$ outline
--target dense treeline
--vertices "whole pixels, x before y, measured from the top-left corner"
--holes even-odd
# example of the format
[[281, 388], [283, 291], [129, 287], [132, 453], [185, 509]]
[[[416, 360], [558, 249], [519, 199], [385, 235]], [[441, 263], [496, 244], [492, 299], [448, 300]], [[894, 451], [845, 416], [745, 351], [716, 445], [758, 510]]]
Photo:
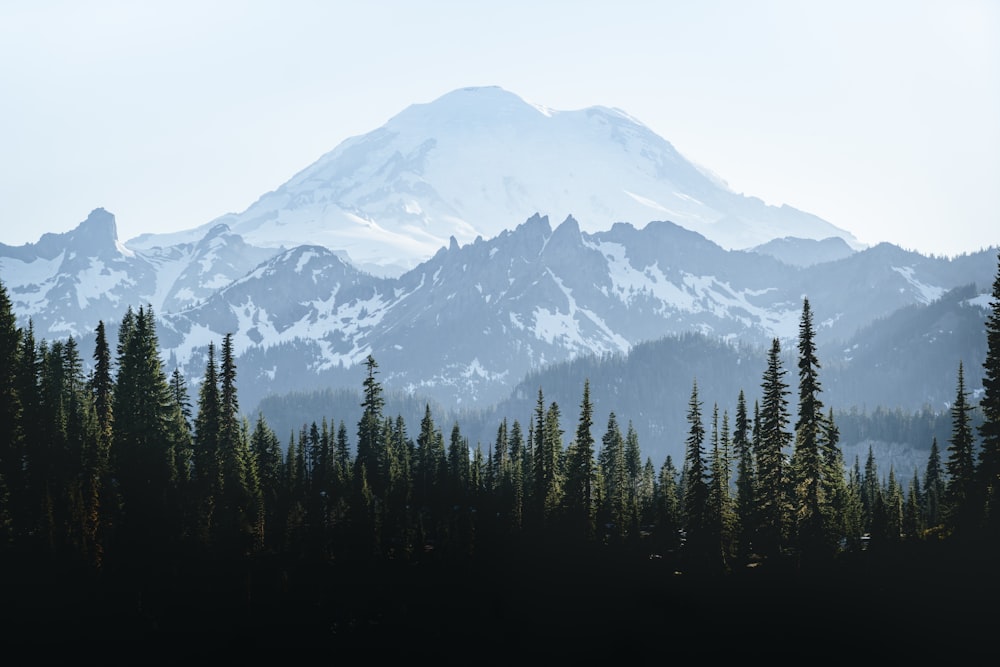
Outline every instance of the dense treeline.
[[[690, 390], [684, 460], [646, 458], [628, 414], [595, 415], [588, 381], [571, 413], [538, 390], [531, 419], [501, 419], [490, 442], [470, 441], [457, 420], [441, 424], [428, 404], [418, 424], [387, 412], [377, 361], [370, 355], [363, 369], [361, 417], [355, 424], [325, 414], [282, 439], [261, 412], [251, 419], [240, 412], [232, 335], [208, 346], [204, 376], [195, 384], [161, 364], [153, 310], [129, 308], [118, 325], [117, 349], [110, 350], [104, 322], [98, 323], [92, 368], [87, 374], [76, 341], [36, 341], [31, 326], [17, 327], [5, 288], [0, 284], [0, 552], [4, 559], [5, 587], [20, 603], [36, 604], [39, 581], [60, 592], [81, 592], [63, 612], [84, 626], [99, 612], [162, 628], [182, 612], [192, 624], [225, 603], [230, 623], [259, 628], [277, 617], [248, 620], [247, 613], [280, 608], [283, 619], [299, 618], [325, 594], [337, 598], [323, 626], [356, 623], [362, 609], [386, 596], [385, 584], [440, 572], [465, 577], [461, 596], [493, 596], [472, 609], [503, 615], [501, 589], [526, 591], [550, 582], [557, 571], [585, 590], [607, 578], [654, 587], [681, 580], [693, 596], [705, 586], [736, 586], [750, 571], [785, 577], [872, 572], [873, 563], [927, 565], [916, 557], [945, 554], [949, 568], [967, 568], [996, 548], [1000, 531], [996, 494], [1000, 486], [1000, 269], [986, 328], [988, 350], [981, 399], [982, 423], [972, 425], [973, 402], [959, 361], [949, 437], [931, 442], [926, 470], [907, 478], [877, 470], [873, 460], [844, 462], [832, 406], [825, 405], [810, 302], [803, 300], [793, 381], [778, 339], [773, 340], [753, 403], [740, 391], [733, 412], [702, 396], [696, 379]], [[571, 613], [571, 602], [551, 613]], [[487, 591], [470, 584], [491, 580]]]

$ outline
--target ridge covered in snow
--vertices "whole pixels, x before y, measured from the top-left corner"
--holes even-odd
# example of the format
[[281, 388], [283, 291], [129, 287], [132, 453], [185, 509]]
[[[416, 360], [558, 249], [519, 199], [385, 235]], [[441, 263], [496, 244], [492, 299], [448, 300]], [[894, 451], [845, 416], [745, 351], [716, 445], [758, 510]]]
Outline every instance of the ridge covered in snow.
[[361, 269], [383, 276], [399, 275], [431, 257], [453, 237], [461, 244], [494, 236], [537, 213], [560, 220], [572, 215], [586, 232], [597, 232], [619, 221], [641, 226], [650, 221], [669, 221], [698, 232], [727, 249], [749, 248], [783, 236], [817, 239], [838, 236], [858, 250], [861, 246], [852, 235], [813, 215], [785, 206], [768, 206], [759, 199], [732, 192], [720, 180], [686, 159], [666, 140], [621, 110], [599, 106], [571, 111], [552, 110], [527, 101], [497, 86], [454, 90], [429, 103], [413, 104], [370, 133], [349, 138], [240, 213], [228, 214], [196, 228], [167, 235], [143, 235], [125, 242], [132, 249], [196, 241], [212, 226], [222, 222], [252, 245], [275, 248], [317, 243], [341, 254]]

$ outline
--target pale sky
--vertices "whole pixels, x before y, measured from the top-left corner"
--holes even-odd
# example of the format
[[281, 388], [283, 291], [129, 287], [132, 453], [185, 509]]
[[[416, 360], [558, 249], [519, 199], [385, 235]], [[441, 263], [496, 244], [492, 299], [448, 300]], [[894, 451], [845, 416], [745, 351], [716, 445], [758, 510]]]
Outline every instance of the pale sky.
[[1000, 3], [995, 0], [677, 0], [555, 1], [258, 1], [198, 0], [94, 1], [0, 0], [0, 241], [12, 246], [36, 241], [45, 232], [68, 232], [100, 206], [115, 214], [120, 238], [193, 228], [226, 213], [242, 211], [347, 138], [374, 130], [411, 104], [429, 102], [459, 87], [496, 85], [552, 110], [574, 110], [597, 105], [620, 108], [672, 143], [687, 158], [715, 172], [738, 192], [811, 212], [871, 244], [886, 241], [928, 254], [951, 256], [1000, 244]]

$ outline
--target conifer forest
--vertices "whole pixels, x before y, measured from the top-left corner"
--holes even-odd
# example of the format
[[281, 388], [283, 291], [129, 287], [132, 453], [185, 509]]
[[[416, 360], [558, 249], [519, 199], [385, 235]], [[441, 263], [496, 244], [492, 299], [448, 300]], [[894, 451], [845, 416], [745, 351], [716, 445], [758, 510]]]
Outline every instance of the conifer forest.
[[[822, 360], [817, 359], [812, 304], [803, 298], [795, 368], [784, 368], [780, 341], [774, 339], [758, 384], [732, 396], [704, 396], [691, 385], [683, 460], [646, 458], [627, 414], [594, 415], [588, 380], [576, 405], [557, 405], [539, 387], [534, 412], [502, 419], [491, 442], [471, 442], [458, 422], [440, 423], [429, 406], [418, 424], [386, 412], [378, 362], [371, 355], [359, 372], [362, 418], [354, 424], [324, 413], [291, 434], [274, 432], [265, 414], [243, 415], [231, 336], [209, 344], [204, 376], [193, 383], [161, 362], [153, 310], [128, 307], [118, 323], [97, 323], [95, 350], [80, 350], [73, 338], [37, 341], [30, 326], [18, 327], [5, 287], [0, 289], [0, 630], [15, 643], [99, 658], [152, 648], [191, 656], [199, 642], [235, 650], [325, 648], [333, 661], [340, 646], [370, 650], [372, 657], [430, 655], [473, 665], [503, 654], [560, 657], [713, 655], [726, 645], [779, 661], [799, 639], [810, 642], [809, 655], [840, 651], [847, 657], [878, 637], [887, 651], [962, 646], [998, 630], [997, 548], [1000, 543], [1000, 263], [983, 332], [989, 343], [982, 388], [966, 386], [961, 359], [956, 362], [950, 438], [932, 443], [926, 469], [912, 474], [843, 458], [834, 407], [824, 402]], [[118, 327], [114, 350], [106, 326]]]

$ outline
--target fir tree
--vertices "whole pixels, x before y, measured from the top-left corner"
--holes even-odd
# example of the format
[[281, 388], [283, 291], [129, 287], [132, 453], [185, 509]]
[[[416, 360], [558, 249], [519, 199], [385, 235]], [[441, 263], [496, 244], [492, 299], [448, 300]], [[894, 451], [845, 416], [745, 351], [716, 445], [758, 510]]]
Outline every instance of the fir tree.
[[626, 535], [627, 507], [627, 496], [624, 440], [614, 412], [612, 411], [609, 415], [599, 456], [599, 462], [604, 493], [604, 503], [606, 507], [607, 523], [610, 523], [612, 532], [611, 537], [618, 542]]
[[844, 528], [847, 548], [853, 551], [861, 549], [862, 539], [865, 530], [862, 503], [862, 490], [863, 480], [859, 459], [856, 455], [854, 463], [847, 476], [844, 516]]
[[221, 429], [221, 399], [219, 394], [218, 373], [214, 342], [210, 341], [207, 348], [207, 357], [203, 379], [199, 387], [198, 408], [195, 420], [192, 483], [194, 489], [196, 534], [204, 546], [210, 546], [215, 529], [216, 511], [221, 502], [223, 479], [220, 437]]
[[745, 562], [752, 552], [753, 536], [757, 522], [756, 511], [754, 463], [752, 438], [744, 392], [740, 390], [737, 401], [733, 437], [733, 447], [736, 464], [736, 489], [735, 508], [737, 527], [737, 557]]
[[860, 533], [852, 519], [850, 525], [848, 521], [850, 500], [847, 485], [847, 474], [842, 452], [839, 446], [840, 433], [834, 418], [833, 410], [831, 408], [822, 423], [819, 446], [822, 480], [821, 486], [823, 495], [823, 552], [828, 555], [836, 551], [842, 539], [854, 529], [859, 537]]
[[790, 466], [790, 471], [794, 492], [794, 526], [799, 547], [806, 557], [815, 555], [824, 547], [824, 506], [827, 502], [823, 490], [824, 473], [820, 451], [824, 418], [820, 396], [821, 388], [818, 376], [819, 364], [816, 354], [811, 308], [808, 299], [804, 299], [799, 329], [798, 350], [798, 376], [799, 386], [798, 415], [794, 430], [795, 443]]
[[167, 378], [161, 363], [154, 315], [151, 308], [140, 308], [137, 313], [127, 312], [119, 329], [119, 356], [113, 407], [114, 420], [112, 444], [112, 457], [117, 474], [124, 516], [119, 526], [130, 553], [122, 555], [134, 563], [143, 562], [151, 567], [169, 557], [182, 528], [175, 508], [179, 505], [176, 446], [179, 440], [174, 417], [175, 408]]
[[19, 350], [21, 341], [21, 330], [17, 327], [15, 314], [5, 285], [0, 280], [0, 555], [4, 552], [15, 539], [13, 504], [19, 502], [22, 494], [23, 468], [21, 418], [21, 405], [18, 389]]
[[85, 501], [87, 506], [84, 531], [90, 544], [90, 558], [95, 568], [100, 569], [103, 564], [103, 557], [106, 539], [106, 529], [113, 517], [111, 510], [113, 499], [113, 482], [109, 460], [112, 437], [113, 414], [112, 410], [114, 383], [111, 366], [112, 362], [104, 322], [99, 321], [96, 331], [95, 349], [93, 354], [94, 366], [89, 382], [96, 422], [94, 442], [83, 461], [83, 471], [85, 482]]
[[679, 532], [682, 525], [681, 501], [678, 485], [678, 472], [671, 458], [668, 454], [659, 471], [656, 488], [656, 524], [657, 544], [665, 551], [676, 551], [680, 544], [680, 537]]
[[760, 553], [765, 556], [778, 556], [785, 545], [788, 504], [786, 490], [786, 451], [792, 439], [792, 433], [787, 430], [790, 419], [788, 408], [788, 386], [785, 381], [786, 372], [782, 364], [780, 341], [774, 337], [768, 354], [767, 367], [761, 384], [762, 394], [759, 417], [754, 420], [760, 429], [759, 444], [757, 449], [758, 513], [761, 524], [758, 544]]
[[956, 535], [964, 539], [969, 538], [975, 528], [980, 509], [976, 501], [973, 433], [971, 423], [972, 406], [968, 403], [968, 394], [965, 388], [963, 364], [959, 362], [957, 378], [956, 398], [951, 407], [952, 423], [952, 432], [948, 447], [949, 455], [946, 466], [949, 477], [946, 489], [947, 515], [948, 524]]
[[373, 356], [369, 355], [366, 360], [366, 374], [363, 384], [363, 413], [358, 425], [357, 454], [355, 464], [355, 473], [357, 481], [361, 482], [358, 467], [363, 468], [365, 481], [374, 497], [380, 497], [385, 490], [386, 482], [381, 476], [384, 468], [385, 444], [381, 441], [384, 401], [381, 384], [376, 380], [378, 365]]
[[640, 528], [640, 519], [644, 505], [646, 501], [644, 489], [644, 471], [638, 437], [631, 419], [626, 429], [624, 445], [624, 457], [628, 495], [627, 515], [628, 521], [628, 533], [634, 536], [638, 536]]
[[984, 535], [994, 549], [1000, 545], [1000, 254], [998, 254], [998, 269], [993, 283], [989, 314], [986, 321], [987, 354], [983, 363], [983, 392], [979, 403], [983, 419], [977, 430], [981, 440], [977, 467], [978, 483], [983, 501]]
[[709, 475], [705, 459], [705, 430], [701, 414], [701, 402], [698, 397], [697, 382], [695, 379], [688, 405], [687, 418], [689, 430], [686, 442], [684, 498], [683, 496], [684, 526], [688, 558], [691, 565], [706, 565], [706, 558], [713, 554], [712, 536], [710, 532], [709, 504]]
[[281, 515], [282, 499], [285, 493], [284, 483], [283, 456], [279, 439], [267, 422], [262, 412], [258, 412], [257, 418], [250, 439], [250, 447], [258, 474], [263, 511], [261, 531], [258, 535], [258, 548], [276, 549], [281, 543], [281, 531], [284, 521]]
[[934, 529], [941, 526], [943, 519], [942, 506], [945, 496], [946, 483], [943, 466], [941, 461], [937, 438], [933, 438], [924, 476], [924, 500], [923, 504], [924, 522], [929, 529]]
[[590, 401], [589, 380], [584, 383], [583, 395], [580, 406], [580, 414], [574, 439], [569, 449], [567, 460], [564, 500], [565, 511], [571, 538], [589, 541], [595, 537], [595, 499], [596, 465], [592, 431], [593, 421], [593, 409]]

